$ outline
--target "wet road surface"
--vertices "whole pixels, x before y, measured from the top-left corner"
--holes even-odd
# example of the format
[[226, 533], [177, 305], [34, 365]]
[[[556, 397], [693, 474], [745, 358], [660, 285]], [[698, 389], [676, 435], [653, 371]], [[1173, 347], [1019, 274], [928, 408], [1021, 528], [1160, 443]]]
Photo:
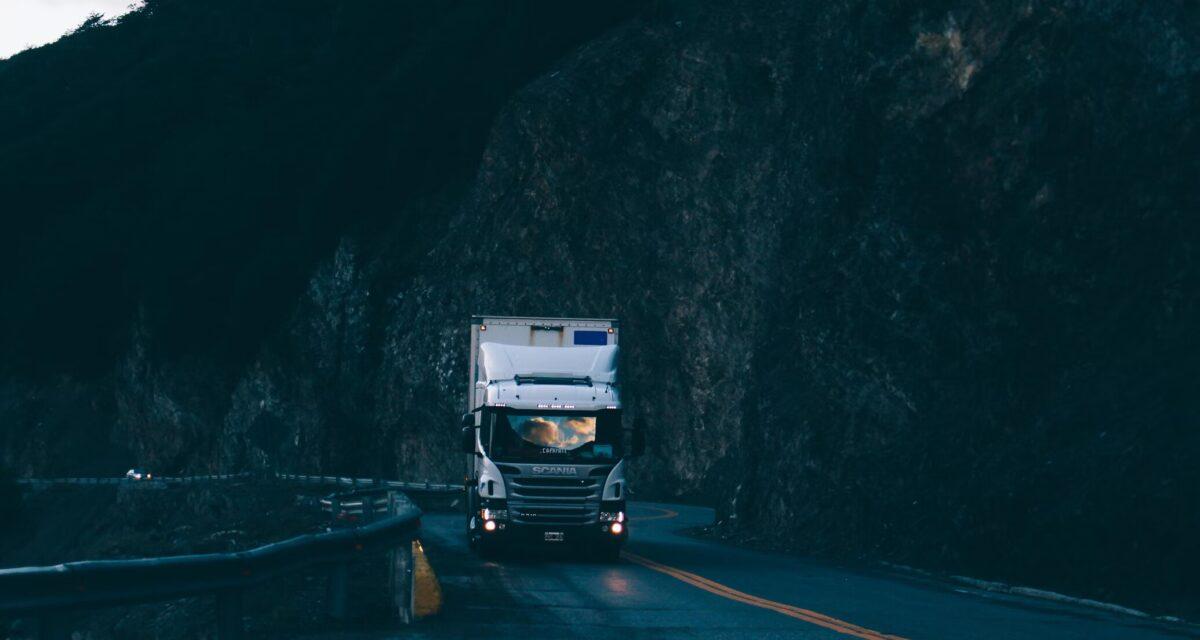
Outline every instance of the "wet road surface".
[[685, 530], [712, 523], [711, 509], [652, 503], [630, 503], [630, 542], [622, 559], [613, 565], [574, 556], [566, 547], [530, 547], [493, 560], [482, 560], [466, 547], [462, 514], [428, 513], [422, 517], [422, 545], [441, 583], [442, 613], [404, 629], [336, 637], [383, 638], [469, 638], [539, 640], [563, 638], [696, 638], [711, 639], [742, 638], [836, 640], [1156, 640], [1200, 637], [1200, 630], [1085, 607], [993, 593], [881, 571], [857, 570], [786, 555], [744, 549], [686, 535]]

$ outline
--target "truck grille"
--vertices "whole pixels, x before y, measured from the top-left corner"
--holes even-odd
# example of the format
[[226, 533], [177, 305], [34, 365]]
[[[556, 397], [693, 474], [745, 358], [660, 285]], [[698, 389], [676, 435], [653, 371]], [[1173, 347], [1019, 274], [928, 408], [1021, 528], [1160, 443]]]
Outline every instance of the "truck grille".
[[591, 477], [577, 478], [533, 477], [516, 475], [507, 478], [508, 504], [510, 517], [515, 523], [537, 525], [584, 525], [597, 522], [603, 478]]

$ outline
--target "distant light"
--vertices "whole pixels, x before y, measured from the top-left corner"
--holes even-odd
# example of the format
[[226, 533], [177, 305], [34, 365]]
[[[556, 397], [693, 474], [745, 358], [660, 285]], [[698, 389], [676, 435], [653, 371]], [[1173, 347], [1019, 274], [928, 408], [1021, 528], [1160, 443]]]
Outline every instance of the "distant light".
[[624, 527], [622, 523], [618, 522], [615, 522], [611, 524], [610, 530], [612, 534], [617, 535], [623, 532]]
[[479, 330], [481, 332], [483, 332], [487, 330], [487, 326], [485, 325], [480, 325]]
[[613, 327], [609, 327], [607, 330], [608, 333], [611, 334], [615, 331]]
[[497, 526], [496, 522], [493, 520], [488, 520], [484, 522], [483, 527], [485, 530], [490, 532], [495, 530]]

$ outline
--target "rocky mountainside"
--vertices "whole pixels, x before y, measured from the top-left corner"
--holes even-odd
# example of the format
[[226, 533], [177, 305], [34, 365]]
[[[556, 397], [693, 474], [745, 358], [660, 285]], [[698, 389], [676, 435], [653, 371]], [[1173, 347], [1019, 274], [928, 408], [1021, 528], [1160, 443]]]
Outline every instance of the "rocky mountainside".
[[[166, 469], [273, 467], [409, 477], [456, 477], [455, 426], [466, 369], [466, 319], [472, 312], [620, 316], [629, 419], [645, 425], [651, 450], [635, 471], [642, 495], [710, 501], [721, 510], [727, 534], [826, 556], [880, 559], [1060, 589], [1163, 611], [1200, 612], [1200, 591], [1184, 568], [1199, 563], [1200, 345], [1200, 218], [1200, 14], [1190, 2], [1038, 1], [660, 3], [638, 8], [524, 14], [545, 30], [478, 3], [437, 14], [368, 21], [350, 3], [331, 14], [264, 9], [259, 21], [207, 31], [175, 13], [201, 10], [176, 0], [0, 64], [2, 87], [36, 85], [73, 109], [50, 115], [29, 106], [38, 93], [0, 90], [0, 109], [26, 117], [17, 144], [0, 137], [0, 168], [36, 167], [7, 180], [10, 263], [3, 285], [5, 376], [0, 392], [4, 463], [25, 474], [129, 460]], [[203, 106], [187, 121], [164, 115], [196, 89], [163, 85], [149, 102], [62, 81], [100, 53], [131, 43], [108, 70], [228, 58], [204, 85]], [[99, 102], [111, 118], [158, 118], [156, 132], [104, 151], [120, 162], [98, 181], [78, 155], [122, 123], [89, 119]], [[162, 27], [229, 33], [228, 44], [194, 57], [187, 43], [160, 55]], [[295, 48], [290, 34], [301, 27], [338, 38]], [[287, 26], [259, 37], [283, 12]], [[401, 23], [413, 40], [387, 37]]]

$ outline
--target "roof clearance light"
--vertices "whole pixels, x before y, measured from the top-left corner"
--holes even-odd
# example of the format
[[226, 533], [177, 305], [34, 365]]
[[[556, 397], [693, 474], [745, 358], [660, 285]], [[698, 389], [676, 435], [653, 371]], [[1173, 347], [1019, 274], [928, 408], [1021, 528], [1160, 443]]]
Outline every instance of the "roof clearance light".
[[539, 403], [537, 406], [537, 408], [541, 409], [542, 408], [550, 408], [550, 406], [549, 404], [545, 404]]
[[611, 334], [615, 331], [613, 327], [609, 327], [607, 330], [608, 333]]
[[567, 404], [563, 405], [563, 408], [568, 409], [572, 409], [576, 408], [576, 406], [572, 404]]
[[618, 406], [614, 405], [607, 405], [606, 408], [607, 409], [613, 410], [618, 409]]
[[488, 326], [480, 324], [479, 331], [482, 332], [486, 331]]

